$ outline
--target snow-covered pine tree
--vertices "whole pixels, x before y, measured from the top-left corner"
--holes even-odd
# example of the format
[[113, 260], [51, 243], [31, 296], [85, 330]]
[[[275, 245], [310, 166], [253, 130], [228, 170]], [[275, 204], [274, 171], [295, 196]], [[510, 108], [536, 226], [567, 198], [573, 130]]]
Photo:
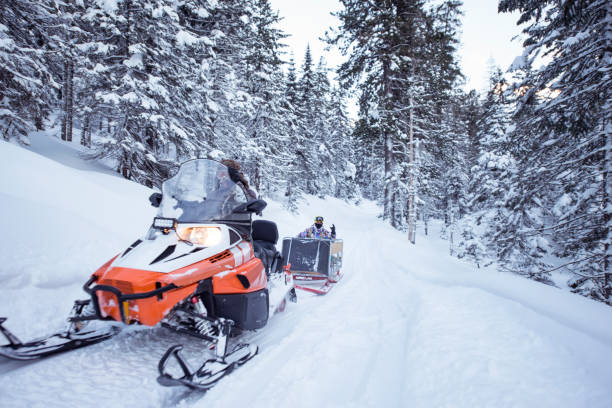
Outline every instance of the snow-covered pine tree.
[[483, 108], [476, 91], [472, 90], [464, 98], [462, 105], [463, 121], [466, 125], [467, 139], [464, 157], [467, 180], [465, 186], [463, 212], [457, 223], [456, 255], [460, 258], [466, 257], [474, 262], [478, 267], [489, 262], [490, 256], [487, 256], [487, 246], [483, 238], [485, 228], [489, 226], [488, 221], [483, 219], [488, 206], [487, 195], [477, 196], [483, 183], [482, 175], [483, 169], [478, 165], [482, 147], [480, 139], [482, 135], [479, 128], [483, 121]]
[[510, 120], [509, 106], [505, 100], [504, 93], [507, 84], [500, 69], [496, 68], [491, 74], [489, 81], [489, 88], [482, 105], [482, 112], [477, 123], [478, 130], [473, 145], [477, 146], [477, 156], [471, 171], [472, 175], [469, 190], [470, 201], [469, 205], [474, 212], [492, 208], [496, 205], [502, 204], [501, 200], [505, 186], [500, 185], [501, 180], [507, 179], [510, 174], [503, 175], [505, 171], [511, 171], [513, 160], [509, 150], [511, 143], [506, 133]]
[[293, 52], [292, 52], [288, 63], [287, 70], [287, 74], [285, 80], [285, 93], [287, 102], [290, 104], [290, 109], [293, 111], [297, 105], [298, 95], [298, 86], [297, 77]]
[[547, 1], [503, 0], [498, 4], [501, 12], [520, 11], [519, 23], [526, 23], [523, 61], [529, 62], [539, 55], [546, 56], [543, 67], [529, 73], [519, 88], [525, 92], [518, 105], [516, 115], [525, 118], [520, 124], [531, 131], [532, 149], [521, 158], [524, 164], [514, 186], [528, 188], [523, 195], [540, 197], [542, 224], [534, 226], [527, 233], [542, 240], [549, 235], [556, 248], [555, 253], [565, 259], [565, 266], [576, 275], [570, 283], [575, 291], [612, 304], [612, 285], [611, 248], [612, 204], [610, 200], [612, 176], [612, 78], [608, 73], [612, 65], [612, 4], [606, 0], [585, 1], [562, 1], [553, 4]]
[[100, 127], [103, 116], [96, 116], [98, 108], [95, 93], [106, 85], [102, 82], [98, 81], [99, 77], [96, 71], [102, 58], [106, 55], [107, 49], [106, 38], [102, 36], [95, 20], [90, 13], [93, 9], [94, 0], [85, 0], [76, 2], [57, 2], [58, 8], [57, 24], [51, 29], [57, 42], [56, 50], [53, 56], [46, 61], [54, 65], [55, 76], [61, 79], [61, 123], [60, 136], [62, 140], [72, 141], [73, 127], [73, 122], [80, 119], [82, 131], [80, 141], [82, 145], [90, 147], [94, 122], [97, 118]]
[[427, 210], [424, 216], [434, 215], [445, 219], [447, 225], [453, 227], [461, 211], [462, 185], [466, 176], [466, 169], [464, 164], [467, 129], [462, 117], [463, 103], [463, 93], [459, 89], [460, 72], [455, 54], [458, 43], [458, 34], [460, 26], [461, 2], [454, 0], [448, 0], [430, 5], [427, 15], [428, 27], [426, 34], [426, 45], [424, 49], [427, 68], [422, 73], [425, 79], [422, 92], [426, 97], [421, 98], [418, 110], [418, 117], [422, 118], [418, 124], [422, 161], [419, 180], [427, 180], [420, 188], [423, 205]]
[[311, 164], [317, 168], [316, 174], [316, 194], [320, 197], [324, 197], [327, 195], [334, 195], [337, 186], [337, 182], [334, 159], [334, 147], [330, 142], [332, 121], [330, 117], [332, 112], [331, 99], [331, 86], [328, 76], [329, 70], [326, 65], [324, 58], [321, 57], [314, 73], [314, 87], [312, 91], [314, 102], [311, 115], [313, 120], [309, 121], [312, 125], [312, 140], [308, 143], [312, 149]]
[[292, 53], [288, 64], [287, 75], [285, 81], [285, 102], [287, 115], [286, 119], [291, 142], [289, 146], [289, 153], [291, 161], [286, 168], [284, 178], [286, 184], [284, 194], [286, 198], [286, 207], [291, 211], [297, 211], [297, 206], [299, 201], [305, 193], [303, 187], [300, 177], [300, 163], [297, 156], [298, 149], [304, 145], [300, 131], [299, 98], [299, 87], [293, 55]]
[[506, 91], [505, 97], [516, 110], [516, 105], [523, 104], [520, 112], [515, 110], [508, 128], [506, 137], [509, 142], [504, 146], [514, 160], [510, 163], [514, 168], [509, 166], [502, 185], [503, 195], [499, 221], [494, 224], [495, 228], [485, 239], [492, 243], [499, 263], [507, 269], [545, 283], [550, 283], [550, 276], [546, 271], [549, 267], [544, 258], [550, 250], [550, 242], [544, 235], [537, 233], [545, 226], [549, 211], [549, 189], [545, 180], [541, 178], [539, 163], [543, 157], [539, 137], [535, 131], [529, 124], [530, 119], [536, 115], [541, 101], [537, 98], [525, 99], [525, 90], [533, 87], [529, 79], [533, 73], [531, 65], [527, 62], [520, 71], [515, 72], [513, 85]]
[[285, 35], [274, 27], [280, 19], [277, 13], [272, 10], [268, 0], [255, 0], [252, 6], [253, 12], [251, 18], [255, 31], [248, 40], [247, 55], [243, 57], [246, 64], [245, 77], [245, 85], [250, 96], [253, 107], [245, 119], [247, 140], [240, 152], [236, 152], [245, 165], [245, 171], [252, 175], [251, 179], [255, 188], [262, 193], [269, 193], [274, 189], [282, 190], [278, 185], [283, 179], [285, 171], [293, 160], [290, 149], [290, 131], [291, 123], [287, 121], [289, 106], [285, 98], [284, 79], [281, 68], [283, 63], [280, 58], [281, 42]]
[[[345, 8], [336, 14], [342, 23], [337, 31], [328, 36], [328, 43], [338, 45], [344, 54], [351, 52], [347, 61], [339, 68], [340, 80], [343, 85], [348, 87], [356, 84], [361, 94], [361, 106], [360, 115], [370, 131], [377, 130], [382, 143], [384, 162], [383, 192], [381, 197], [384, 208], [383, 216], [395, 227], [399, 227], [402, 222], [401, 211], [397, 208], [404, 205], [401, 177], [402, 169], [396, 156], [403, 153], [415, 123], [407, 118], [414, 117], [414, 112], [419, 100], [419, 87], [422, 81], [418, 67], [424, 65], [423, 55], [424, 35], [426, 28], [426, 19], [422, 1], [390, 1], [367, 3], [354, 0], [345, 0], [341, 2]], [[400, 128], [400, 123], [408, 124], [408, 132]], [[414, 182], [413, 173], [410, 180]]]
[[253, 21], [256, 10], [248, 0], [214, 2], [215, 7], [209, 19], [212, 24], [209, 28], [210, 38], [214, 41], [213, 54], [203, 64], [202, 79], [207, 83], [206, 102], [204, 109], [207, 128], [205, 132], [208, 145], [223, 152], [227, 157], [243, 159], [246, 153], [241, 151], [241, 147], [249, 145], [249, 137], [246, 123], [258, 106], [249, 93], [247, 77], [249, 72], [249, 66], [244, 63], [251, 43], [259, 35]]
[[295, 139], [294, 149], [296, 170], [295, 173], [297, 177], [292, 184], [299, 184], [304, 191], [308, 194], [318, 194], [318, 187], [317, 177], [318, 173], [316, 152], [318, 147], [315, 143], [316, 136], [315, 120], [317, 119], [314, 114], [317, 101], [315, 96], [316, 76], [309, 44], [308, 44], [304, 55], [304, 59], [301, 69], [301, 74], [298, 81], [298, 95], [296, 103], [297, 123], [297, 131], [298, 135]]
[[481, 107], [469, 107], [470, 112], [476, 110], [476, 133], [470, 136], [467, 154], [469, 177], [466, 194], [466, 206], [467, 212], [462, 219], [460, 232], [461, 238], [458, 248], [458, 257], [467, 256], [479, 264], [483, 261], [497, 258], [498, 248], [494, 237], [502, 227], [505, 210], [505, 201], [510, 179], [515, 172], [515, 160], [510, 151], [510, 142], [507, 132], [510, 120], [509, 106], [504, 96], [504, 90], [507, 85], [500, 68], [492, 67], [490, 74], [488, 90]]
[[352, 134], [352, 138], [355, 142], [354, 153], [354, 161], [356, 168], [356, 182], [361, 192], [363, 197], [372, 200], [380, 200], [380, 185], [384, 177], [384, 160], [382, 156], [376, 153], [383, 151], [382, 142], [379, 136], [379, 131], [376, 126], [376, 122], [361, 118], [357, 120], [354, 126]]
[[28, 132], [43, 129], [43, 124], [55, 105], [58, 91], [60, 87], [46, 63], [47, 53], [57, 46], [48, 29], [56, 23], [56, 10], [50, 1], [33, 2], [20, 0], [12, 0], [3, 3], [0, 9], [0, 130], [3, 140], [12, 140], [25, 144], [29, 144]]
[[335, 181], [335, 191], [331, 194], [336, 197], [347, 200], [355, 200], [361, 195], [356, 177], [357, 175], [355, 144], [351, 124], [347, 112], [345, 91], [339, 87], [333, 87], [331, 92], [330, 101], [330, 110], [327, 118], [329, 133], [326, 145], [331, 153], [331, 164]]
[[95, 95], [103, 114], [112, 120], [111, 134], [97, 145], [97, 157], [110, 157], [116, 160], [118, 170], [123, 176], [148, 185], [158, 184], [167, 177], [173, 164], [168, 159], [193, 156], [201, 145], [200, 126], [194, 125], [192, 105], [201, 106], [199, 93], [193, 93], [193, 76], [202, 62], [193, 59], [195, 46], [206, 45], [207, 37], [197, 34], [197, 23], [189, 19], [191, 13], [202, 15], [208, 11], [187, 1], [178, 12], [173, 1], [127, 0], [117, 3], [117, 7], [109, 9], [107, 4], [94, 4], [89, 12], [90, 18], [97, 18], [105, 35], [107, 56], [97, 65], [98, 79], [104, 85]]
[[[442, 6], [426, 8], [425, 1], [401, 0], [368, 3], [347, 0], [343, 1], [344, 9], [338, 13], [341, 23], [339, 30], [328, 37], [328, 42], [339, 46], [344, 53], [352, 52], [339, 70], [341, 82], [347, 87], [357, 83], [360, 93], [360, 116], [362, 120], [359, 124], [361, 134], [377, 132], [381, 142], [382, 151], [378, 153], [384, 161], [382, 193], [379, 197], [384, 205], [384, 218], [397, 228], [402, 228], [407, 222], [410, 239], [414, 242], [417, 204], [423, 202], [416, 193], [419, 188], [430, 188], [430, 177], [441, 177], [440, 170], [447, 168], [447, 163], [439, 160], [431, 146], [419, 145], [420, 141], [432, 140], [430, 132], [440, 127], [431, 115], [434, 105], [439, 104], [440, 114], [446, 99], [450, 99], [450, 91], [459, 73], [454, 57], [458, 24], [458, 1], [444, 1]], [[431, 167], [421, 169], [419, 163]]]

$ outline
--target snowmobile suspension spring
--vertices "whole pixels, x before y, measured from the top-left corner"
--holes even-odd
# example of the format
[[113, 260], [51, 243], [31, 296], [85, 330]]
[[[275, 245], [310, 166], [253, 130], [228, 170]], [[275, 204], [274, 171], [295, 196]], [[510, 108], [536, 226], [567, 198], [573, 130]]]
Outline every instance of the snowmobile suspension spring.
[[198, 331], [202, 334], [210, 337], [214, 336], [214, 328], [211, 323], [205, 320], [200, 320], [196, 323], [196, 327]]

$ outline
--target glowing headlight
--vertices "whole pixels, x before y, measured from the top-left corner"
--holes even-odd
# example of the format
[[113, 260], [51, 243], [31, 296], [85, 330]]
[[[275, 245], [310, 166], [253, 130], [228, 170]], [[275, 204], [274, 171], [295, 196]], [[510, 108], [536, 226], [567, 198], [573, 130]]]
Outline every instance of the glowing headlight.
[[184, 228], [179, 228], [178, 233], [181, 239], [188, 241], [196, 245], [207, 246], [207, 247], [216, 245], [220, 243], [222, 236], [221, 229], [217, 227], [186, 227]]

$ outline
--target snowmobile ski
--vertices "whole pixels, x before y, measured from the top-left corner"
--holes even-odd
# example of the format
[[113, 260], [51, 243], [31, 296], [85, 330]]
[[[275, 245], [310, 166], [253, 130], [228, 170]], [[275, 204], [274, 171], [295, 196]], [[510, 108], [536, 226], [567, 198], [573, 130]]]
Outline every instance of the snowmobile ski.
[[68, 318], [68, 326], [63, 330], [47, 336], [23, 343], [13, 333], [3, 326], [7, 318], [0, 318], [0, 331], [9, 342], [7, 345], [0, 346], [0, 356], [16, 360], [32, 360], [90, 345], [103, 341], [115, 335], [120, 331], [118, 327], [114, 326], [107, 327], [95, 330], [83, 330], [90, 320], [94, 320], [98, 317], [92, 313], [91, 300], [76, 300]]
[[[243, 344], [239, 344], [235, 350], [223, 357], [217, 357], [206, 360], [200, 368], [195, 372], [190, 369], [187, 363], [179, 353], [184, 347], [181, 345], [175, 345], [168, 349], [160, 361], [158, 367], [160, 375], [157, 379], [158, 383], [164, 386], [186, 386], [193, 389], [203, 390], [207, 390], [213, 387], [217, 382], [230, 373], [236, 368], [244, 364], [257, 354], [259, 348], [255, 345]], [[173, 377], [167, 370], [168, 361], [170, 357], [174, 358], [177, 362], [183, 374], [181, 377]]]
[[46, 337], [23, 343], [12, 333], [2, 325], [6, 320], [6, 318], [0, 318], [0, 330], [10, 343], [0, 347], [0, 356], [16, 360], [30, 360], [37, 359], [97, 343], [107, 339], [113, 336], [119, 332], [118, 328], [114, 326], [108, 328], [97, 330], [77, 332], [64, 331], [58, 332]]
[[[187, 363], [179, 353], [183, 349], [183, 345], [176, 345], [169, 348], [162, 357], [158, 365], [159, 374], [158, 383], [165, 386], [177, 386], [181, 385], [200, 390], [206, 390], [212, 387], [222, 378], [252, 358], [258, 351], [257, 346], [246, 344], [239, 344], [228, 354], [228, 339], [235, 324], [231, 319], [218, 318], [214, 319], [204, 316], [197, 316], [191, 312], [191, 318], [196, 321], [195, 326], [200, 330], [200, 334], [184, 330], [179, 330], [202, 338], [210, 342], [215, 351], [215, 357], [206, 360], [197, 371], [191, 370]], [[176, 377], [171, 374], [167, 368], [169, 358], [175, 359], [182, 372], [182, 376]], [[172, 318], [184, 319], [186, 314], [178, 314]], [[174, 327], [168, 326], [177, 330], [180, 326]], [[167, 319], [166, 326], [171, 321]], [[175, 312], [184, 312], [180, 309]]]

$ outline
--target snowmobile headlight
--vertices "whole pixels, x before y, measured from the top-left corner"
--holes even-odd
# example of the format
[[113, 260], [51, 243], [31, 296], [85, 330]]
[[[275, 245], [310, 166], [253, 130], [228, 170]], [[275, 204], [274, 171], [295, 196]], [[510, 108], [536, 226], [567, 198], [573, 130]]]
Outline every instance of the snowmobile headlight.
[[192, 243], [196, 245], [209, 247], [217, 245], [221, 242], [222, 234], [221, 229], [217, 227], [210, 227], [190, 227], [180, 228], [178, 232], [179, 237], [184, 240]]
[[159, 229], [166, 230], [174, 228], [174, 227], [176, 220], [172, 218], [155, 217], [154, 219], [153, 226], [154, 228]]

